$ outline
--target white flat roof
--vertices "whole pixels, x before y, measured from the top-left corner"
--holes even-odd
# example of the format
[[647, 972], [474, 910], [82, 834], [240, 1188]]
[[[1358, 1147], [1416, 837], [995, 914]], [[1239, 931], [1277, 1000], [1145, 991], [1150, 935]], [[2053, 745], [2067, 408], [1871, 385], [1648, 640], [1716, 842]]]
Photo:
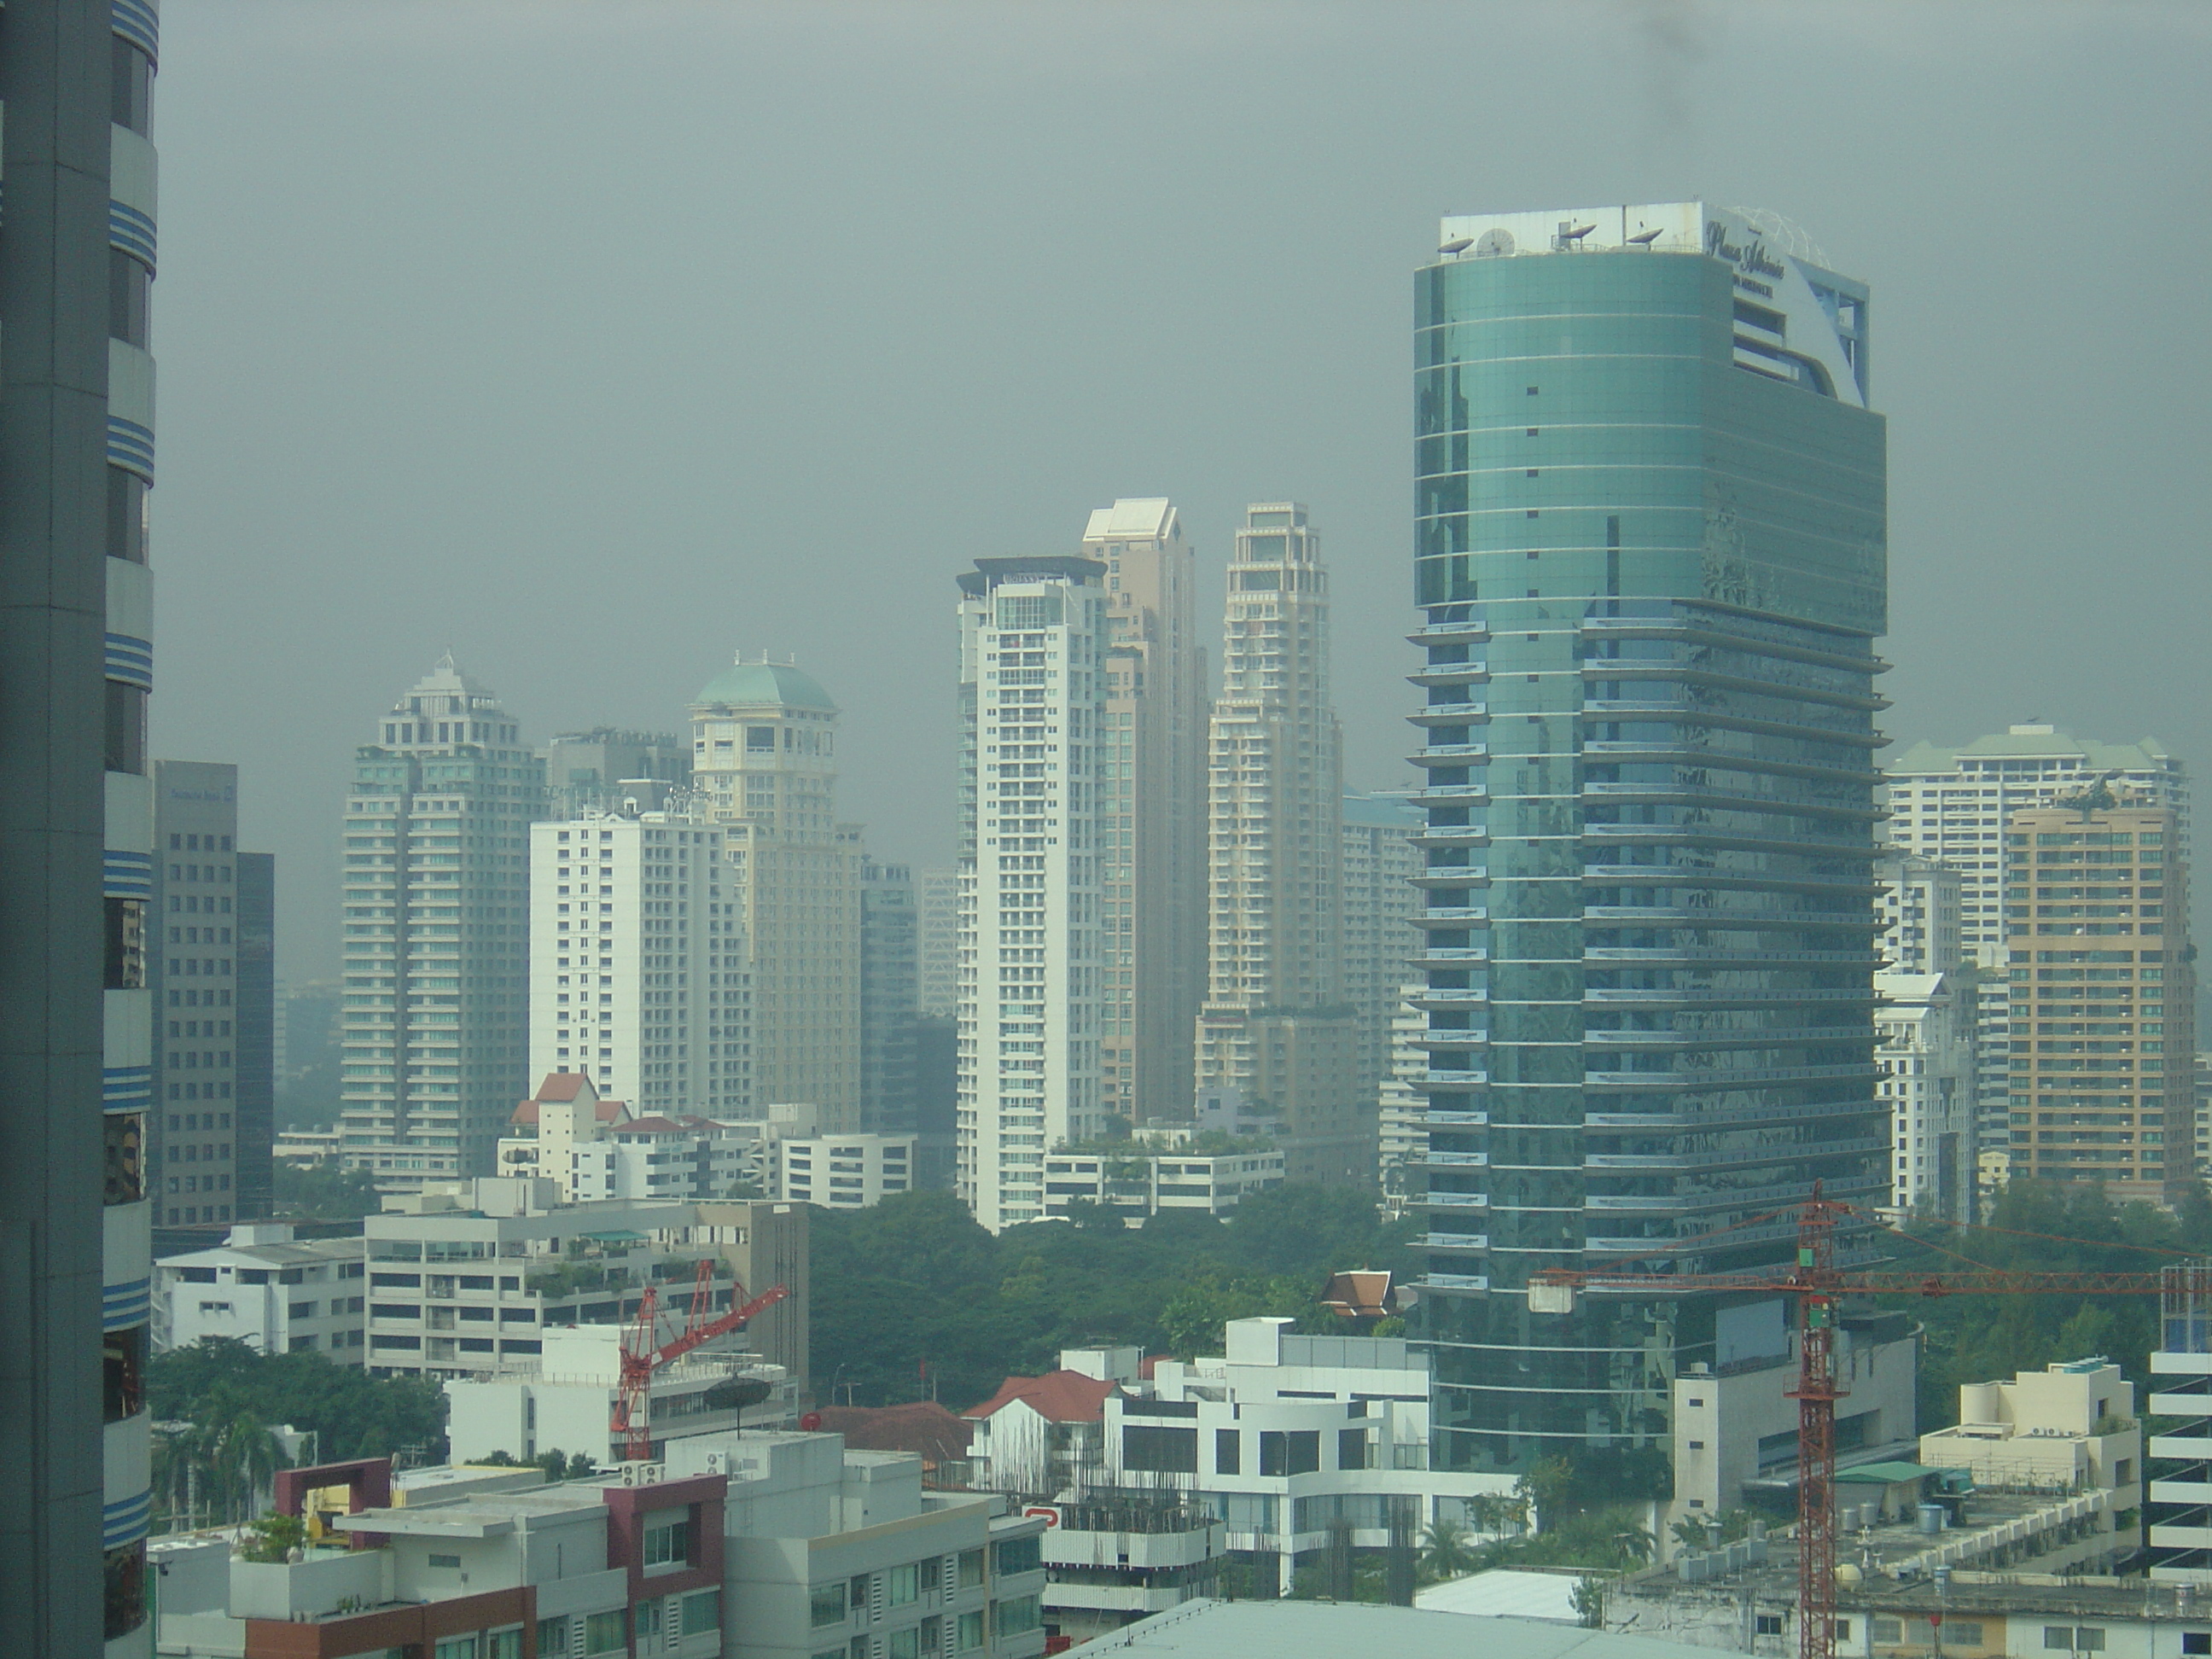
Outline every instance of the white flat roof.
[[1712, 1659], [1710, 1648], [1510, 1618], [1498, 1619], [1477, 1633], [1457, 1614], [1383, 1606], [1291, 1601], [1222, 1602], [1201, 1599], [1085, 1644], [1087, 1654], [1176, 1655], [1181, 1659], [1342, 1659], [1354, 1654], [1389, 1655], [1390, 1659], [1467, 1659], [1471, 1641], [1480, 1640], [1484, 1659]]

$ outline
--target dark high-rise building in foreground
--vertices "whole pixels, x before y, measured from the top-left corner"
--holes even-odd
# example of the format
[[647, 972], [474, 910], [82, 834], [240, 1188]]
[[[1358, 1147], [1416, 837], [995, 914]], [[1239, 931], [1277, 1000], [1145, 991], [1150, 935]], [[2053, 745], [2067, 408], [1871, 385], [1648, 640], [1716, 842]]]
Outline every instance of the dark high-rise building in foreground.
[[136, 1658], [153, 1651], [145, 1578], [150, 1438], [146, 1405], [151, 1206], [141, 1159], [151, 1088], [153, 809], [145, 738], [153, 655], [146, 504], [154, 474], [153, 370], [148, 330], [155, 256], [155, 156], [149, 133], [157, 21], [150, 0], [9, 0], [0, 34], [0, 171], [7, 187], [0, 246], [0, 1328], [6, 1338], [0, 1372], [0, 1654]]
[[1830, 1196], [1876, 1205], [1887, 1188], [1873, 1052], [1875, 638], [1886, 628], [1885, 426], [1869, 404], [1867, 286], [1835, 272], [1792, 227], [1692, 203], [1445, 219], [1439, 258], [1417, 274], [1417, 603], [1422, 609], [1422, 866], [1430, 1259], [1420, 1334], [1434, 1349], [1434, 1454], [1451, 1468], [1504, 1469], [1559, 1453], [1601, 1469], [1660, 1463], [1672, 1374], [1688, 1364], [1784, 1340], [1780, 1313], [1755, 1297], [1578, 1297], [1572, 1315], [1531, 1314], [1526, 1285], [1534, 1270], [1629, 1263], [1654, 1273], [1722, 1272], [1784, 1260], [1794, 1247], [1792, 1208], [1820, 1181]]

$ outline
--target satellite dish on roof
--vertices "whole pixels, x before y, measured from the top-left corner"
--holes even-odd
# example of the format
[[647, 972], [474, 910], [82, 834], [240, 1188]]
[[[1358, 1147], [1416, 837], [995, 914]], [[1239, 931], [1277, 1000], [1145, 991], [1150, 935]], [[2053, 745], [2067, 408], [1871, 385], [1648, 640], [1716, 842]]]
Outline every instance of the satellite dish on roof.
[[1626, 237], [1626, 240], [1631, 244], [1647, 247], [1662, 233], [1659, 227], [1636, 233]]
[[1516, 251], [1516, 241], [1510, 232], [1502, 228], [1495, 228], [1484, 232], [1474, 246], [1476, 257], [1498, 257], [1512, 255]]
[[1464, 237], [1461, 237], [1443, 243], [1438, 251], [1446, 254], [1456, 254], [1462, 252], [1471, 246], [1474, 239]]

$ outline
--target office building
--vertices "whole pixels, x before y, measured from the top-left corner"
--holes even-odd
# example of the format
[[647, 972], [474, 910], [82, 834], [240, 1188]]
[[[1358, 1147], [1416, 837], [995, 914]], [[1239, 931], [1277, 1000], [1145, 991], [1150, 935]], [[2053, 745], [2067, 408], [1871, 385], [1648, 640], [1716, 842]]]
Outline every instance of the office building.
[[2007, 979], [2013, 1017], [2007, 1095], [2011, 1173], [2046, 1180], [2097, 1180], [2112, 1199], [2172, 1202], [2194, 1179], [2194, 951], [2189, 943], [2188, 877], [2180, 813], [2170, 805], [2126, 803], [2098, 782], [2057, 805], [2012, 811], [2005, 826]]
[[242, 854], [237, 848], [237, 768], [229, 764], [156, 760], [154, 776], [155, 854], [153, 872], [156, 934], [149, 940], [149, 976], [155, 1010], [153, 1090], [157, 1106], [149, 1138], [149, 1170], [156, 1195], [157, 1226], [213, 1228], [266, 1212], [268, 1204], [273, 1020], [272, 894], [269, 856]]
[[[1423, 855], [1429, 1273], [1416, 1315], [1434, 1359], [1433, 1455], [1443, 1468], [1507, 1470], [1554, 1454], [1626, 1469], [1665, 1461], [1668, 1410], [1651, 1382], [1714, 1358], [1716, 1316], [1737, 1297], [1583, 1297], [1571, 1313], [1533, 1312], [1525, 1291], [1532, 1270], [1632, 1258], [1709, 1273], [1788, 1260], [1796, 1205], [1812, 1191], [1864, 1206], [1887, 1197], [1887, 1120], [1875, 1093], [1875, 672], [1873, 639], [1886, 629], [1885, 425], [1868, 403], [1869, 295], [1783, 221], [1683, 203], [1451, 218], [1416, 283], [1416, 602], [1420, 607]], [[1865, 1235], [1846, 1230], [1839, 1259], [1857, 1259]]]
[[1884, 1075], [1876, 1090], [1890, 1110], [1893, 1164], [1889, 1206], [1902, 1218], [1929, 1218], [1968, 1225], [1977, 1220], [1980, 1137], [1975, 1106], [1972, 1002], [1948, 975], [1891, 969], [1876, 974], [1874, 985], [1883, 1003], [1877, 1012], [1877, 1062]]
[[1271, 501], [1249, 507], [1228, 569], [1221, 695], [1212, 708], [1208, 736], [1209, 981], [1197, 1029], [1196, 1089], [1237, 1088], [1252, 1105], [1273, 1107], [1293, 1181], [1366, 1184], [1376, 1170], [1374, 1091], [1358, 1078], [1359, 1030], [1345, 984], [1341, 741], [1329, 690], [1328, 572], [1303, 505]]
[[153, 6], [29, 3], [9, 7], [0, 53], [8, 205], [0, 248], [0, 333], [6, 340], [7, 376], [0, 386], [0, 558], [9, 592], [0, 612], [0, 773], [8, 779], [0, 897], [9, 945], [0, 956], [0, 1079], [10, 1107], [0, 1126], [0, 1235], [9, 1241], [0, 1309], [9, 1346], [0, 1402], [11, 1441], [0, 1478], [0, 1553], [9, 1565], [0, 1602], [0, 1653], [150, 1655], [144, 1547], [150, 1504], [145, 1391], [151, 1213], [141, 1154], [152, 1101], [154, 1006], [147, 981], [155, 850], [145, 731], [154, 648], [145, 503], [154, 478], [154, 368], [146, 335], [155, 258], [155, 159], [148, 135], [157, 22]]
[[1960, 871], [1950, 865], [1911, 853], [1893, 852], [1880, 860], [1875, 867], [1878, 914], [1884, 925], [1879, 949], [1890, 969], [1911, 973], [1954, 975], [1974, 959], [1963, 948], [1961, 922], [1963, 881]]
[[818, 1106], [827, 1124], [857, 1128], [860, 1106], [860, 854], [853, 836], [836, 823], [837, 708], [826, 690], [793, 664], [739, 659], [701, 690], [691, 706], [693, 787], [705, 816], [726, 827], [730, 886], [740, 935], [750, 948], [753, 1099], [757, 1103], [805, 1102]]
[[861, 872], [860, 967], [861, 1118], [863, 1129], [878, 1134], [913, 1134], [917, 1130], [918, 920], [915, 890], [908, 867], [863, 858]]
[[1887, 840], [1901, 853], [1938, 862], [1958, 873], [1960, 948], [1977, 972], [1978, 1083], [1983, 1140], [1992, 1146], [2004, 1143], [2008, 1062], [2018, 1031], [2006, 989], [2004, 919], [2014, 902], [1999, 849], [2005, 818], [2018, 810], [2045, 806], [2101, 779], [2135, 799], [2174, 808], [2179, 821], [2179, 852], [2186, 857], [2191, 822], [2190, 786], [2183, 764], [2153, 738], [2130, 744], [2082, 742], [2048, 723], [2033, 720], [1954, 748], [1917, 743], [1887, 763]]
[[639, 1115], [740, 1115], [751, 1103], [745, 957], [723, 828], [687, 813], [648, 812], [539, 822], [531, 827], [529, 1074], [587, 1073], [600, 1093], [625, 1099]]
[[1410, 963], [1419, 949], [1421, 936], [1412, 922], [1420, 860], [1413, 842], [1424, 818], [1404, 793], [1348, 792], [1342, 799], [1342, 952], [1345, 997], [1358, 1020], [1355, 1056], [1362, 1086], [1370, 1090], [1389, 1074], [1392, 1034]]
[[956, 1191], [988, 1229], [1043, 1218], [1045, 1151], [1103, 1135], [1109, 1114], [1101, 1090], [1100, 779], [1109, 640], [1104, 565], [1092, 559], [1048, 557], [982, 559], [959, 578], [961, 769], [957, 843], [960, 883], [957, 956]]
[[919, 1010], [926, 1018], [951, 1019], [957, 999], [954, 936], [957, 927], [958, 872], [946, 867], [920, 870], [915, 878]]
[[374, 1171], [381, 1188], [396, 1191], [492, 1170], [493, 1147], [515, 1100], [527, 1087], [529, 824], [543, 815], [544, 768], [494, 694], [463, 673], [448, 653], [382, 719], [377, 741], [359, 747], [345, 814], [342, 1129], [346, 1167]]
[[550, 817], [574, 819], [590, 812], [634, 813], [662, 808], [672, 793], [681, 793], [689, 785], [691, 757], [688, 744], [677, 735], [598, 727], [584, 732], [556, 734], [540, 749], [546, 769]]
[[1104, 1154], [1055, 1152], [1047, 1157], [1046, 1213], [1065, 1218], [1074, 1204], [1101, 1204], [1118, 1213], [1127, 1225], [1139, 1226], [1161, 1211], [1183, 1210], [1216, 1216], [1228, 1216], [1247, 1195], [1284, 1185], [1286, 1153], [1279, 1147], [1257, 1146], [1231, 1153], [1202, 1153], [1182, 1149], [1152, 1150], [1148, 1136], [1134, 1148]]
[[1188, 1114], [1194, 1021], [1205, 988], [1206, 664], [1196, 635], [1194, 558], [1171, 502], [1163, 499], [1125, 499], [1091, 514], [1080, 551], [1104, 567], [1110, 644], [1105, 664], [1108, 698], [1101, 752], [1100, 900], [1102, 923], [1100, 1095], [1108, 1111], [1132, 1121]]

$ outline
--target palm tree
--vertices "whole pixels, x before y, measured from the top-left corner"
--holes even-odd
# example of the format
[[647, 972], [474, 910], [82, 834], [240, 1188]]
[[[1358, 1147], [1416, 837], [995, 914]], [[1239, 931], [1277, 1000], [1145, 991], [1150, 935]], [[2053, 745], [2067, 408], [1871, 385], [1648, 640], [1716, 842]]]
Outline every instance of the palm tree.
[[250, 1411], [239, 1413], [222, 1425], [216, 1438], [215, 1461], [219, 1478], [237, 1498], [233, 1519], [252, 1519], [260, 1489], [272, 1482], [274, 1474], [290, 1462], [279, 1441]]
[[1434, 1580], [1456, 1578], [1473, 1571], [1477, 1563], [1471, 1534], [1462, 1522], [1442, 1516], [1425, 1528], [1421, 1540], [1420, 1559], [1422, 1569]]

